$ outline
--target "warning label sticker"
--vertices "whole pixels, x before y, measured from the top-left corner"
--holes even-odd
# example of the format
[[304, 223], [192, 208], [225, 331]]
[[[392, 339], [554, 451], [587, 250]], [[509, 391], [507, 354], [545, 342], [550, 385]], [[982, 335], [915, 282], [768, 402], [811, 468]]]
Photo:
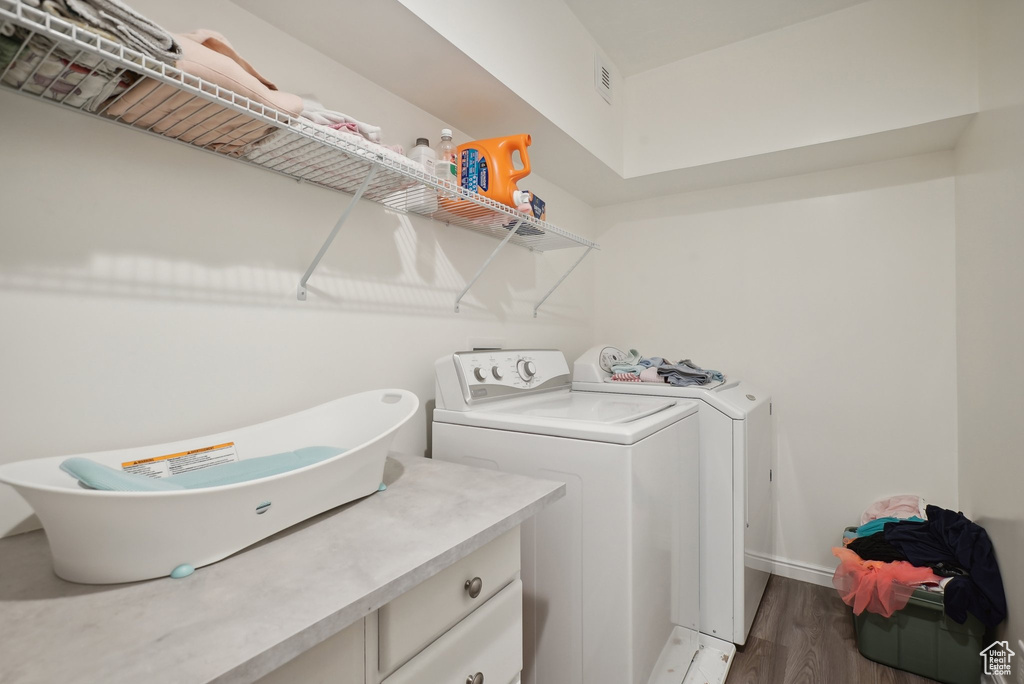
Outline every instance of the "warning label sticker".
[[215, 445], [147, 459], [125, 462], [120, 465], [125, 472], [143, 475], [154, 478], [160, 478], [183, 473], [232, 462], [238, 461], [237, 451], [234, 442], [229, 442], [223, 444]]

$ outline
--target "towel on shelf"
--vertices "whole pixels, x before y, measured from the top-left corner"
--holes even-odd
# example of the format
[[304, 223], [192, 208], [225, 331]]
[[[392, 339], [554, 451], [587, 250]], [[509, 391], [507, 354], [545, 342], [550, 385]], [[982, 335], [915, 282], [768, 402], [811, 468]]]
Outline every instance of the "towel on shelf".
[[93, 30], [99, 29], [115, 36], [117, 41], [128, 47], [148, 55], [160, 61], [173, 65], [182, 55], [181, 47], [172, 34], [119, 0], [47, 0], [43, 5], [51, 5], [69, 18], [86, 25]]
[[38, 34], [28, 37], [27, 31], [19, 30], [15, 37], [0, 37], [0, 71], [6, 69], [3, 82], [26, 92], [52, 99], [72, 107], [95, 111], [111, 97], [125, 91], [138, 76], [130, 72], [126, 72], [98, 57], [66, 47]]
[[2, 30], [3, 26], [11, 26], [7, 24], [0, 26], [0, 72], [5, 69], [10, 62], [15, 58], [21, 46], [23, 39], [13, 37], [13, 34], [5, 34]]
[[[264, 137], [273, 130], [274, 126], [194, 96], [190, 93], [152, 79], [145, 79], [111, 104], [104, 113], [164, 135], [227, 153], [240, 153], [244, 147]], [[303, 101], [298, 96], [278, 90], [277, 86], [264, 77], [236, 52], [224, 36], [208, 29], [175, 36], [182, 48], [182, 58], [175, 64], [178, 69], [292, 117], [298, 116]]]
[[[313, 133], [317, 139], [329, 142], [340, 142], [347, 153], [319, 144], [297, 131], [281, 129], [252, 144], [243, 152], [243, 156], [250, 161], [272, 169], [287, 169], [290, 174], [331, 187], [345, 189], [361, 183], [367, 171], [363, 164], [353, 163], [352, 156], [360, 156], [360, 151], [372, 153], [374, 160], [379, 155], [394, 163], [411, 171], [422, 171], [422, 167], [416, 162], [385, 146], [373, 143], [345, 129], [337, 130], [298, 121], [292, 125], [306, 133]], [[415, 182], [400, 182], [389, 189], [404, 189]]]
[[[359, 132], [358, 125], [354, 122], [346, 122], [328, 125], [327, 128], [332, 130], [356, 134], [362, 136]], [[382, 142], [375, 143], [386, 149], [396, 153], [405, 157], [405, 152], [403, 146], [398, 144], [386, 144]]]
[[301, 117], [319, 125], [330, 127], [335, 124], [355, 124], [356, 132], [367, 140], [376, 143], [381, 143], [381, 128], [358, 120], [340, 112], [329, 110], [322, 104], [312, 97], [303, 97], [303, 103]]

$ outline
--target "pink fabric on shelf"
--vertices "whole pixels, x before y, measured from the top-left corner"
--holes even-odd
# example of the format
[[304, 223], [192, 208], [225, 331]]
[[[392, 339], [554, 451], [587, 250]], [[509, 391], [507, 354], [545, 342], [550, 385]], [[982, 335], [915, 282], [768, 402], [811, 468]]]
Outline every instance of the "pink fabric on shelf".
[[641, 379], [637, 376], [631, 373], [616, 373], [611, 376], [611, 380], [615, 381], [626, 382], [641, 382]]
[[[263, 137], [273, 130], [272, 126], [230, 109], [206, 101], [176, 87], [146, 78], [109, 106], [105, 114], [180, 140], [230, 153], [239, 151], [246, 145]], [[235, 51], [225, 37], [208, 29], [174, 36], [182, 48], [182, 55], [175, 65], [178, 69], [293, 117], [298, 116], [302, 108], [302, 99], [296, 95], [280, 91]]]
[[358, 125], [354, 122], [343, 122], [339, 123], [333, 123], [327, 127], [335, 130], [347, 130], [354, 133], [358, 133]]
[[862, 525], [873, 520], [884, 517], [892, 517], [904, 519], [916, 516], [926, 520], [925, 503], [920, 496], [913, 495], [897, 495], [876, 501], [867, 508], [862, 515], [860, 521]]
[[853, 608], [854, 614], [859, 615], [866, 610], [887, 617], [906, 606], [916, 586], [927, 584], [939, 584], [941, 578], [925, 567], [917, 567], [905, 561], [885, 562], [861, 559], [854, 551], [846, 548], [833, 548], [832, 553], [841, 560], [833, 576], [833, 584], [843, 601]]

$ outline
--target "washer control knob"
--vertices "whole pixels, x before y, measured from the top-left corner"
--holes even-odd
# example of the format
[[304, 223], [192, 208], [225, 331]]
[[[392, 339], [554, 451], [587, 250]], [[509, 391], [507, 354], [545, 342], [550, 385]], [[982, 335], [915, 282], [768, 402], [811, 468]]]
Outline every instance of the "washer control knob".
[[496, 365], [492, 367], [491, 372], [493, 376], [496, 380], [502, 380], [504, 376], [503, 371]]
[[526, 360], [520, 360], [517, 365], [517, 371], [521, 378], [528, 381], [534, 377], [536, 373], [536, 367], [534, 362]]
[[486, 375], [482, 367], [478, 367], [474, 369], [474, 376], [478, 381], [482, 382], [486, 380]]

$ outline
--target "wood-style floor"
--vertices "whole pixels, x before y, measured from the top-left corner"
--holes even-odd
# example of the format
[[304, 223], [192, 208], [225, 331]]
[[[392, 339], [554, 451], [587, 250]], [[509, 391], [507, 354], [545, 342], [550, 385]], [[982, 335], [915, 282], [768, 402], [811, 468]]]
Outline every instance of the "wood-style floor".
[[879, 664], [864, 658], [857, 649], [851, 613], [834, 589], [774, 576], [770, 580], [746, 644], [736, 655], [726, 684], [935, 684], [932, 680]]

